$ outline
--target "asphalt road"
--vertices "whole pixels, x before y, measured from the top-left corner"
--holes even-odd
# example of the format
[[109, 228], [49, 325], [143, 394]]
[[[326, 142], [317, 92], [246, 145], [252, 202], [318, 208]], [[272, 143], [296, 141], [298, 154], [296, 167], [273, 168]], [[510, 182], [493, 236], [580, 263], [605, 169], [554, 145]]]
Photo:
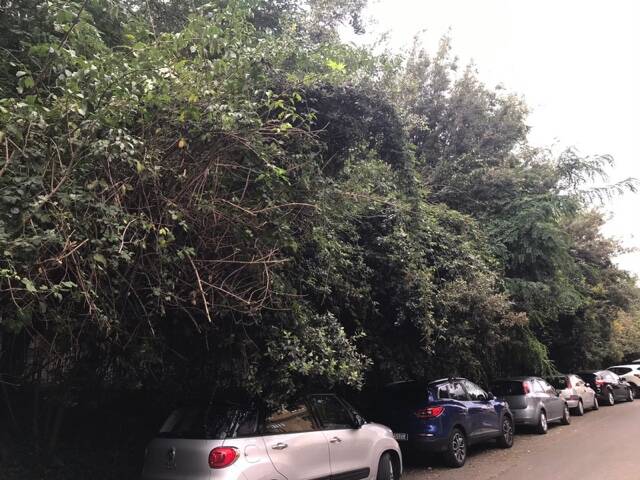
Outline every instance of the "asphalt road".
[[448, 469], [436, 457], [431, 459], [414, 459], [406, 462], [404, 480], [564, 480], [569, 479], [592, 480], [640, 480], [640, 475], [640, 400], [630, 403], [621, 403], [611, 407], [601, 407], [599, 411], [588, 412], [582, 417], [573, 417], [570, 426], [551, 425], [547, 435], [540, 435], [522, 430], [518, 430], [512, 449], [503, 451], [491, 443], [471, 448], [465, 466], [460, 469]]

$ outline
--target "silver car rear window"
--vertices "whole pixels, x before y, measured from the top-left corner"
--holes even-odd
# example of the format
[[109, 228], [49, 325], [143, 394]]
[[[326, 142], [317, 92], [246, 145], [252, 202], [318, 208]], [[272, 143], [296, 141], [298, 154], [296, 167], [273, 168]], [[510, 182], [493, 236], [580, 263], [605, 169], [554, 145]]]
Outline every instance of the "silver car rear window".
[[569, 388], [566, 377], [562, 376], [556, 376], [552, 377], [548, 377], [544, 379], [557, 390], [563, 390], [567, 388]]
[[522, 381], [497, 381], [492, 384], [491, 389], [493, 394], [499, 397], [521, 395], [525, 395], [523, 383]]

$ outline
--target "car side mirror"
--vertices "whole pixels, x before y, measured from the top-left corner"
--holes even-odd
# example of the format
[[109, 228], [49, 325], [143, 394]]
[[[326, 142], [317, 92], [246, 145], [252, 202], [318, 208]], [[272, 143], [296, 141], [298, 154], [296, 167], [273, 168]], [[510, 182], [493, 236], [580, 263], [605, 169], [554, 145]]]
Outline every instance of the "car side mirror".
[[355, 414], [354, 417], [353, 428], [355, 429], [359, 429], [366, 423], [365, 419], [358, 414]]
[[487, 400], [490, 401], [495, 400], [495, 396], [492, 392], [488, 392], [487, 395]]

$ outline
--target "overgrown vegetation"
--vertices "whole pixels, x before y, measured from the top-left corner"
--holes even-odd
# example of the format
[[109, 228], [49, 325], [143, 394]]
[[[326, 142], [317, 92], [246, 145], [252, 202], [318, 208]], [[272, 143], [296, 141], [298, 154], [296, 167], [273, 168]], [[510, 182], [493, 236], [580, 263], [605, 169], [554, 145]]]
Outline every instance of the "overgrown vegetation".
[[[620, 247], [598, 233], [603, 220], [591, 203], [595, 197], [634, 187], [633, 181], [598, 190], [586, 190], [591, 179], [602, 176], [611, 158], [582, 156], [571, 149], [558, 156], [527, 145], [527, 107], [519, 97], [483, 86], [472, 69], [458, 69], [446, 38], [433, 56], [416, 46], [407, 56], [378, 55], [340, 41], [335, 26], [347, 22], [359, 30], [362, 0], [222, 0], [209, 3], [162, 0], [0, 0], [0, 253], [0, 385], [1, 389], [0, 462], [30, 461], [47, 478], [129, 478], [138, 474], [131, 458], [106, 464], [76, 458], [95, 459], [77, 443], [86, 433], [73, 426], [90, 405], [110, 409], [118, 399], [147, 399], [141, 404], [166, 406], [182, 395], [237, 386], [276, 402], [310, 388], [367, 388], [400, 378], [461, 374], [482, 382], [501, 375], [596, 367], [640, 352], [640, 301], [635, 280], [611, 262]], [[118, 441], [101, 438], [100, 448], [140, 453], [101, 422]]]

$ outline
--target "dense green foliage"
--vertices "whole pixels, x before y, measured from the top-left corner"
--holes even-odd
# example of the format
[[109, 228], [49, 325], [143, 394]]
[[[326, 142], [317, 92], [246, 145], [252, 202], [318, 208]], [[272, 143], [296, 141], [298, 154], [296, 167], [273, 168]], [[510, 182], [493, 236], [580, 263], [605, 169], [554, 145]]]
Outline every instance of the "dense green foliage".
[[[611, 262], [619, 247], [599, 233], [603, 217], [590, 208], [592, 197], [608, 192], [583, 190], [590, 179], [603, 173], [609, 157], [583, 157], [570, 149], [557, 156], [527, 145], [526, 106], [519, 97], [485, 87], [470, 68], [460, 72], [445, 39], [435, 56], [416, 48], [407, 56], [376, 55], [340, 41], [335, 26], [347, 21], [358, 31], [363, 1], [222, 0], [215, 2], [80, 0], [0, 0], [0, 371], [4, 402], [11, 402], [7, 388], [50, 386], [57, 415], [79, 401], [80, 389], [162, 390], [168, 399], [193, 391], [238, 386], [276, 402], [307, 388], [363, 387], [403, 378], [462, 373], [483, 382], [500, 375], [600, 366], [640, 351], [639, 296], [634, 280]], [[37, 388], [31, 442], [52, 453], [60, 425], [37, 410]], [[4, 424], [19, 430], [18, 420], [8, 413]], [[49, 436], [44, 440], [37, 425], [42, 415]]]

